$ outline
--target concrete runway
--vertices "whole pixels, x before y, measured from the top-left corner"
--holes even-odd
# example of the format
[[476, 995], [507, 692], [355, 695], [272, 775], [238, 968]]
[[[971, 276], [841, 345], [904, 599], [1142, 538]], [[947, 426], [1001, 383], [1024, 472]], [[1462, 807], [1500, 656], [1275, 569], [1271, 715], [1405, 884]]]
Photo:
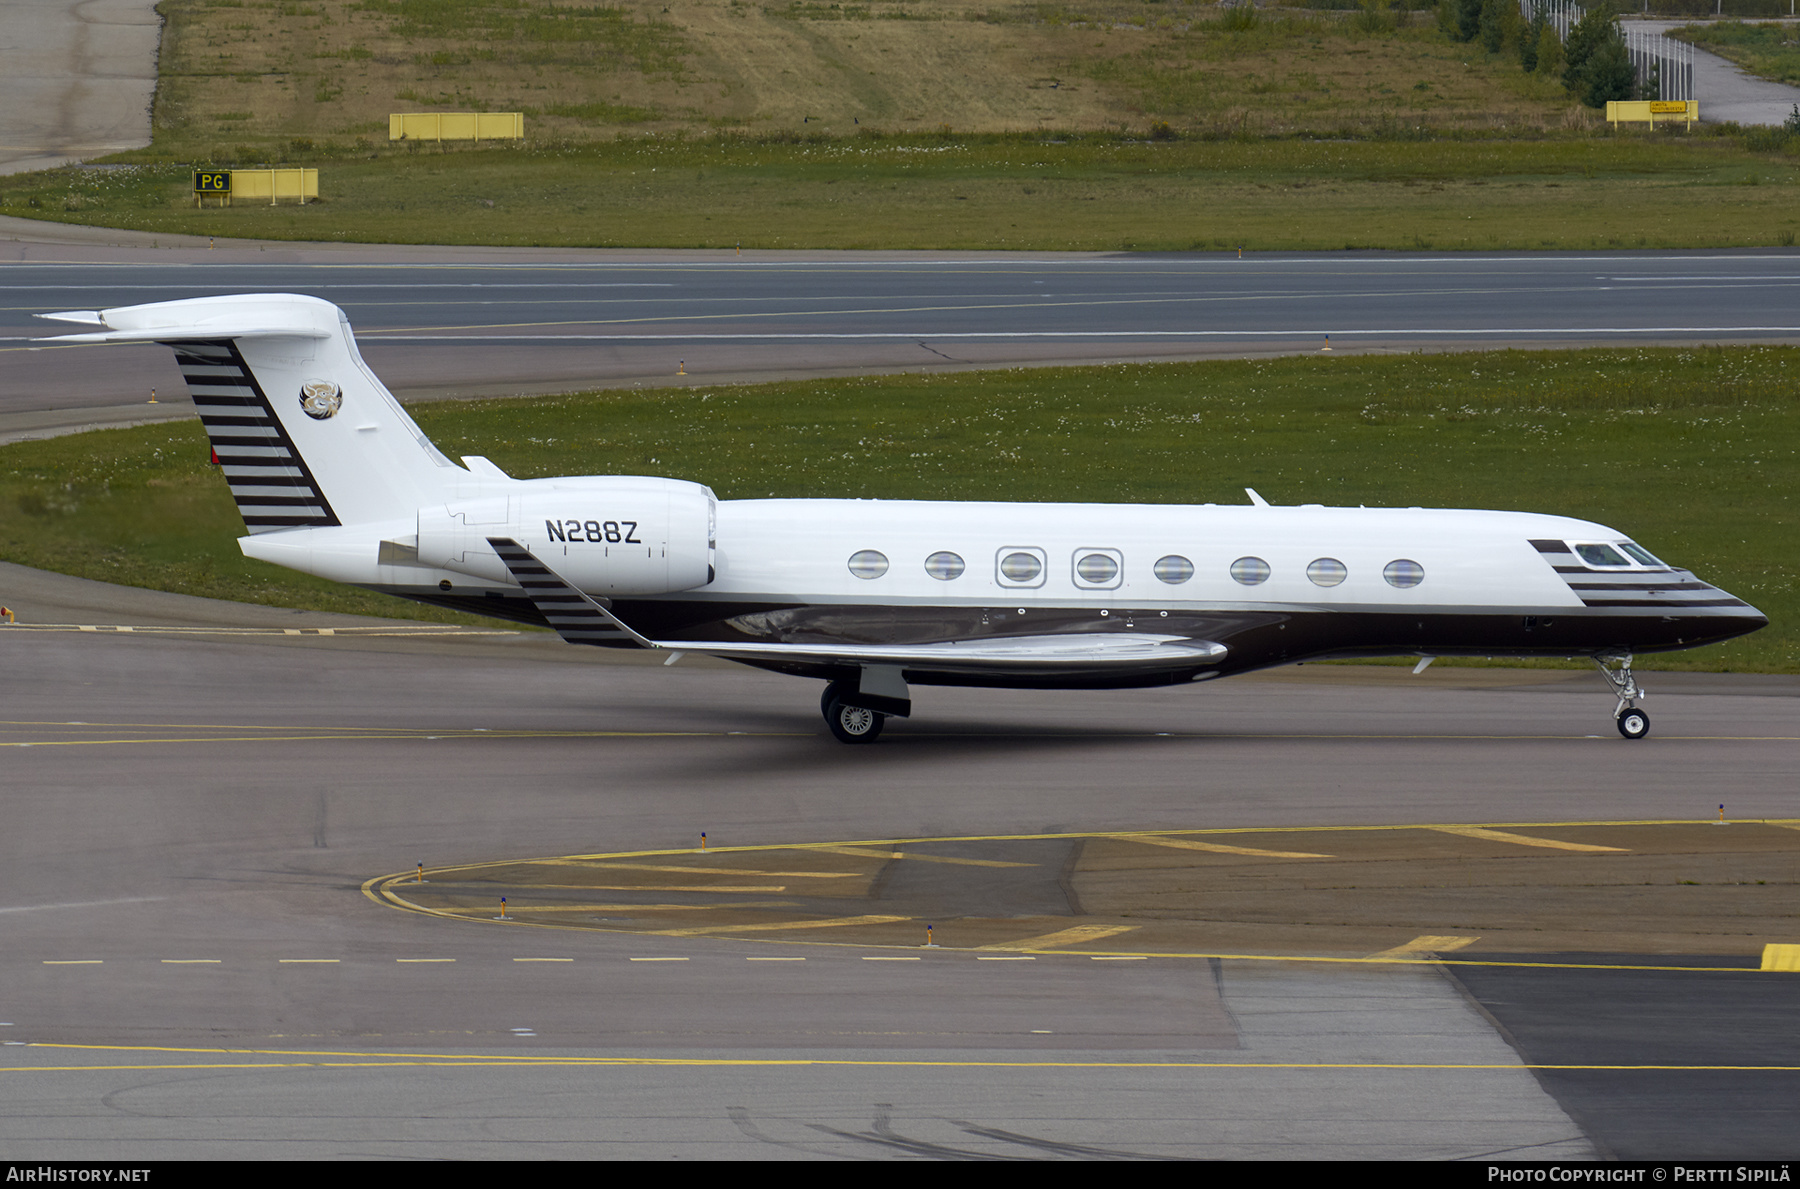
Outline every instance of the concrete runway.
[[[1599, 679], [1493, 670], [1386, 671], [1309, 667], [1178, 691], [1072, 694], [937, 690], [874, 748], [842, 748], [824, 733], [811, 684], [701, 660], [668, 667], [529, 634], [354, 635], [383, 622], [211, 603], [0, 566], [0, 597], [27, 623], [149, 628], [133, 632], [1, 628], [0, 794], [0, 1148], [12, 1159], [347, 1156], [1548, 1158], [1793, 1155], [1800, 1059], [1780, 1037], [1799, 982], [1792, 975], [1619, 969], [1609, 995], [1647, 1006], [1593, 1021], [1590, 971], [1499, 968], [1509, 982], [1446, 979], [1437, 966], [1154, 957], [1065, 944], [995, 962], [974, 951], [613, 934], [405, 915], [362, 894], [365, 880], [426, 865], [599, 851], [769, 844], [932, 836], [1275, 825], [1707, 818], [1721, 800], [1734, 818], [1794, 818], [1800, 680], [1650, 675], [1657, 734], [1640, 745], [1618, 739]], [[1600, 1070], [1642, 1061], [1653, 1039], [1689, 1067], [1750, 1063], [1782, 1069]], [[1693, 965], [1694, 957], [1606, 955], [1610, 966]], [[1707, 967], [1755, 967], [1750, 938]], [[1655, 1099], [1655, 1127], [1632, 1105]]]

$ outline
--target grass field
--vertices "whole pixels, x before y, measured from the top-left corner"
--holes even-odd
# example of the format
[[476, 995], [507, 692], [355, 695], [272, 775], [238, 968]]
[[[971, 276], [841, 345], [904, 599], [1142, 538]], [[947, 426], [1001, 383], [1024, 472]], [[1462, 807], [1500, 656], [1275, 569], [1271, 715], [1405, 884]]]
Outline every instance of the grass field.
[[[756, 6], [736, 0], [594, 6], [545, 0], [170, 0], [152, 147], [96, 167], [0, 178], [0, 213], [169, 233], [326, 241], [569, 246], [1161, 250], [1510, 249], [1792, 245], [1800, 231], [1800, 138], [1705, 131], [1611, 132], [1548, 77], [1521, 73], [1514, 56], [1447, 41], [1426, 12], [1231, 11], [1173, 0], [1106, 0], [1098, 5], [982, 4], [974, 0]], [[268, 163], [317, 165], [323, 202], [195, 209], [191, 167]], [[508, 146], [389, 144], [390, 110], [523, 110], [528, 138]]]
[[1436, 128], [1561, 127], [1572, 106], [1554, 82], [1522, 75], [1512, 62], [1442, 39], [1429, 12], [1399, 12], [1372, 23], [1352, 13], [1297, 10], [1251, 14], [1180, 0], [1097, 0], [1082, 4], [1012, 0], [873, 0], [869, 3], [621, 0], [605, 5], [559, 0], [162, 0], [166, 20], [155, 131], [159, 149], [190, 155], [266, 157], [300, 137], [323, 149], [385, 142], [388, 112], [455, 109], [522, 111], [532, 135], [549, 140], [609, 139], [623, 129], [661, 133], [919, 131], [1113, 130], [1167, 120], [1179, 131], [1218, 129], [1268, 133], [1401, 123]]
[[770, 142], [736, 138], [492, 149], [335, 162], [321, 169], [322, 204], [193, 209], [190, 174], [183, 166], [77, 169], [0, 179], [0, 211], [161, 232], [303, 240], [668, 247], [1169, 250], [1218, 249], [1516, 249], [1791, 245], [1800, 231], [1800, 161], [1781, 153], [1750, 153], [1729, 140], [1625, 136], [1592, 140], [1349, 140], [1148, 141], [1097, 134], [1054, 142], [994, 134]]
[[[1598, 519], [1760, 607], [1773, 623], [1757, 635], [1699, 651], [1648, 658], [1650, 667], [1800, 672], [1800, 561], [1794, 553], [1795, 492], [1800, 490], [1800, 349], [1762, 348], [1303, 358], [899, 377], [421, 405], [413, 415], [448, 455], [484, 453], [513, 474], [652, 473], [707, 482], [723, 497], [801, 496], [1242, 503], [1247, 484], [1275, 502], [1480, 507], [1553, 512]], [[0, 555], [24, 564], [118, 582], [234, 599], [372, 613], [441, 616], [427, 609], [334, 586], [241, 558], [234, 541], [243, 530], [196, 423], [102, 432], [0, 447]]]

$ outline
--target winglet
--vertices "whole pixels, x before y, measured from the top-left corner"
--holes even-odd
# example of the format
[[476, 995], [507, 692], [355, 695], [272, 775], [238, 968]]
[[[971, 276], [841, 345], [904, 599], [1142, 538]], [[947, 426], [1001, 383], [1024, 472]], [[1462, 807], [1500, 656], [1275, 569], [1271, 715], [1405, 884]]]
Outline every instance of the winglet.
[[1271, 505], [1253, 488], [1247, 487], [1244, 489], [1253, 504], [1258, 507], [1270, 507]]
[[639, 634], [619, 620], [607, 607], [563, 579], [523, 546], [509, 538], [487, 538], [488, 542], [526, 595], [565, 641], [578, 644], [606, 645], [619, 642], [621, 635], [644, 648], [657, 649], [660, 645]]

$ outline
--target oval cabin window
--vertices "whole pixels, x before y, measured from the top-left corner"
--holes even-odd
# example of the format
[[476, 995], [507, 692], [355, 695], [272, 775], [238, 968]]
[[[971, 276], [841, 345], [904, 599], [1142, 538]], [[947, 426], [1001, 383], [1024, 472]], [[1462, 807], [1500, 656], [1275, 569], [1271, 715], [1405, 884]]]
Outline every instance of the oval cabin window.
[[1307, 576], [1314, 584], [1323, 587], [1333, 587], [1343, 582], [1347, 576], [1347, 567], [1339, 560], [1332, 558], [1321, 558], [1311, 562], [1307, 568]]
[[1249, 556], [1238, 559], [1231, 564], [1230, 571], [1231, 577], [1241, 585], [1258, 585], [1268, 580], [1271, 574], [1270, 564], [1258, 557]]
[[1384, 579], [1392, 586], [1403, 589], [1415, 587], [1422, 583], [1424, 576], [1424, 569], [1418, 562], [1407, 559], [1399, 559], [1388, 563], [1383, 572]]
[[889, 560], [881, 551], [871, 550], [862, 550], [852, 555], [848, 562], [849, 571], [855, 576], [862, 579], [875, 579], [885, 574], [889, 567]]
[[1042, 573], [1043, 565], [1037, 556], [1031, 553], [1019, 551], [1006, 554], [1000, 561], [1000, 570], [1005, 579], [1015, 583], [1028, 583], [1035, 579]]
[[1195, 569], [1190, 559], [1177, 555], [1169, 555], [1158, 560], [1153, 567], [1154, 575], [1165, 584], [1181, 584], [1192, 578]]
[[1112, 581], [1119, 573], [1119, 565], [1109, 554], [1099, 553], [1090, 553], [1079, 558], [1076, 564], [1076, 571], [1082, 582], [1093, 584], [1103, 584]]
[[928, 575], [939, 580], [949, 581], [959, 577], [965, 570], [965, 562], [957, 553], [946, 551], [932, 553], [925, 561], [925, 569]]

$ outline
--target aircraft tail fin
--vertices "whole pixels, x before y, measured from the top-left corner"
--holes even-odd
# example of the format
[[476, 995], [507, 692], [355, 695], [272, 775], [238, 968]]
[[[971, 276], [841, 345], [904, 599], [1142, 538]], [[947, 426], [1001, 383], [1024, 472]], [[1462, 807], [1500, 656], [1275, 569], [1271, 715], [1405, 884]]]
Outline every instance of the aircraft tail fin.
[[413, 516], [421, 505], [455, 499], [473, 476], [440, 453], [362, 360], [344, 312], [330, 303], [310, 297], [280, 294], [206, 298], [39, 316], [103, 329], [49, 340], [57, 343], [157, 341], [172, 348], [249, 533], [374, 522]]

